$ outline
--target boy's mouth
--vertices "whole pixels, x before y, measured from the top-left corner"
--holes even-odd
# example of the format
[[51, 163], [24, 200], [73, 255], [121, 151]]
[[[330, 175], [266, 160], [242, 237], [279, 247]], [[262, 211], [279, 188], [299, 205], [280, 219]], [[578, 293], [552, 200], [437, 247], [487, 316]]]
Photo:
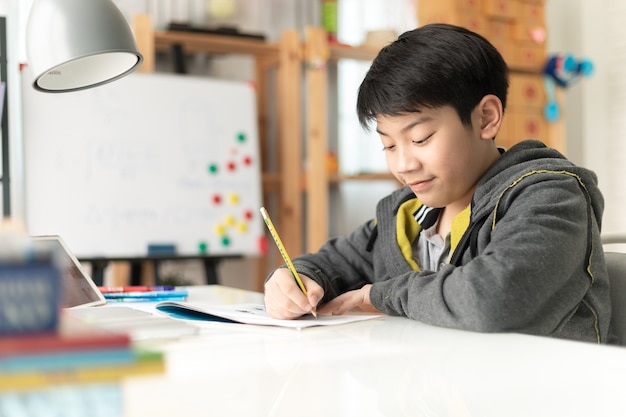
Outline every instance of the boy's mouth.
[[407, 183], [412, 190], [412, 191], [417, 192], [422, 191], [429, 187], [434, 179], [430, 178], [429, 179], [416, 181], [412, 181]]

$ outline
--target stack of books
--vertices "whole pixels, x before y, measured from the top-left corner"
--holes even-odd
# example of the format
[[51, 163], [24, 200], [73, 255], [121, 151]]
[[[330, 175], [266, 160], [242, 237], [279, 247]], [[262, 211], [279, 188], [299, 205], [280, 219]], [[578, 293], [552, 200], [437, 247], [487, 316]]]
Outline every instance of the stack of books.
[[75, 318], [61, 314], [57, 330], [52, 332], [0, 336], [0, 415], [21, 416], [64, 416], [71, 410], [71, 416], [121, 416], [123, 412], [122, 379], [131, 376], [163, 373], [165, 369], [162, 352], [145, 351], [133, 346], [130, 336], [124, 333], [116, 333], [93, 327]]

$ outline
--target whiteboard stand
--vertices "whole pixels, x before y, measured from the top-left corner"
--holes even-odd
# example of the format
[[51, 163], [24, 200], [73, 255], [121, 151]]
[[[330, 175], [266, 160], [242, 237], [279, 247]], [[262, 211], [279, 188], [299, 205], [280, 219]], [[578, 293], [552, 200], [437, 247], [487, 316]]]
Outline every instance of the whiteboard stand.
[[131, 267], [128, 285], [142, 285], [142, 277], [144, 273], [143, 266], [146, 261], [150, 261], [154, 266], [154, 272], [155, 284], [159, 286], [159, 262], [166, 261], [200, 260], [204, 268], [206, 280], [206, 285], [215, 285], [219, 284], [218, 266], [221, 261], [228, 259], [238, 259], [242, 256], [230, 255], [197, 257], [195, 256], [173, 256], [158, 256], [135, 258], [79, 258], [80, 262], [86, 262], [90, 264], [92, 269], [91, 276], [95, 283], [100, 286], [104, 284], [105, 271], [111, 262], [121, 261], [129, 263]]
[[206, 280], [206, 285], [216, 285], [220, 283], [217, 267], [223, 261], [227, 259], [238, 259], [242, 257], [233, 255], [229, 256], [208, 256], [202, 257], [182, 256], [165, 256], [138, 258], [88, 258], [78, 259], [82, 262], [91, 264], [91, 277], [97, 285], [104, 285], [105, 269], [109, 267], [111, 262], [127, 262], [131, 265], [128, 285], [142, 285], [142, 278], [145, 272], [144, 269], [145, 262], [151, 262], [154, 266], [154, 276], [155, 284], [159, 286], [159, 262], [167, 261], [200, 260], [204, 268]]

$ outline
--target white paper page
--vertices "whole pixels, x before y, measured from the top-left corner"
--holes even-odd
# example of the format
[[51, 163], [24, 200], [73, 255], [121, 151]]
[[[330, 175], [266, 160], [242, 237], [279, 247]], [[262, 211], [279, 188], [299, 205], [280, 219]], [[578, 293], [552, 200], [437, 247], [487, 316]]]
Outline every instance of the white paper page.
[[316, 326], [321, 326], [336, 325], [372, 319], [379, 317], [381, 315], [363, 314], [327, 315], [320, 315], [316, 318], [311, 315], [309, 315], [293, 320], [282, 320], [273, 318], [268, 315], [263, 304], [236, 304], [224, 306], [215, 306], [199, 303], [167, 301], [156, 304], [157, 310], [176, 318], [194, 320], [203, 320], [202, 316], [188, 317], [183, 317], [187, 312], [194, 312], [209, 315], [204, 319], [205, 321], [217, 320], [209, 316], [214, 316], [245, 324], [265, 325], [286, 327], [299, 329]]

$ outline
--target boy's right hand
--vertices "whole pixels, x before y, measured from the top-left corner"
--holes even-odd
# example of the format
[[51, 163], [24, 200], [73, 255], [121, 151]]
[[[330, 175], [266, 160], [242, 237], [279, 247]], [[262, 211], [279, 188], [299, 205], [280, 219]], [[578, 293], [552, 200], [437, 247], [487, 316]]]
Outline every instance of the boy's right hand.
[[271, 317], [278, 319], [295, 319], [312, 312], [322, 298], [324, 294], [322, 287], [313, 280], [306, 276], [300, 274], [299, 276], [303, 283], [307, 291], [306, 295], [302, 292], [290, 271], [286, 268], [279, 268], [274, 272], [270, 278], [265, 284], [265, 302], [266, 310]]

